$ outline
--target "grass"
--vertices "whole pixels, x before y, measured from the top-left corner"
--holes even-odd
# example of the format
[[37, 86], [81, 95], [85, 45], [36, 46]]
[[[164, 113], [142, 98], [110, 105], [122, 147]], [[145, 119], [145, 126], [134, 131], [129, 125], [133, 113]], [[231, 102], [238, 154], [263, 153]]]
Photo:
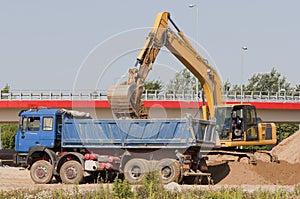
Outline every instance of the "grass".
[[290, 192], [280, 189], [274, 192], [262, 190], [251, 192], [247, 192], [237, 188], [223, 189], [211, 191], [211, 190], [188, 189], [180, 191], [168, 191], [160, 183], [155, 174], [149, 174], [144, 180], [141, 185], [133, 187], [127, 181], [116, 178], [113, 184], [113, 189], [110, 189], [108, 183], [99, 182], [95, 190], [86, 190], [84, 191], [79, 189], [79, 185], [75, 185], [69, 192], [61, 188], [52, 190], [41, 189], [31, 190], [26, 190], [0, 191], [0, 198], [27, 199], [68, 199], [144, 199], [197, 199], [195, 198], [204, 199], [254, 199], [254, 198], [265, 199], [300, 198], [300, 185], [295, 185], [294, 190]]

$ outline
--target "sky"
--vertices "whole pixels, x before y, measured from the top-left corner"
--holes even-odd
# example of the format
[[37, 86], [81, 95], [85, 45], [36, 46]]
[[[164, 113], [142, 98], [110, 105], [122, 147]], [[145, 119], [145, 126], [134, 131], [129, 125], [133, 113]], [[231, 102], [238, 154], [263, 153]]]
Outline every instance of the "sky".
[[[209, 60], [210, 65], [216, 68], [223, 81], [227, 80], [235, 84], [246, 83], [253, 74], [261, 72], [270, 72], [273, 67], [283, 75], [293, 86], [300, 83], [299, 76], [300, 72], [298, 57], [300, 42], [299, 10], [300, 1], [294, 0], [281, 1], [277, 0], [225, 0], [197, 1], [181, 0], [149, 1], [133, 0], [123, 1], [119, 0], [101, 1], [91, 0], [87, 1], [71, 0], [57, 1], [59, 0], [45, 1], [32, 0], [22, 1], [8, 1], [0, 0], [0, 89], [9, 84], [12, 90], [105, 90], [111, 85], [126, 80], [127, 70], [133, 66], [139, 51], [142, 47], [158, 12], [167, 11], [171, 13], [171, 17], [190, 40], [203, 57]], [[174, 73], [184, 69], [183, 65], [164, 48], [159, 55], [147, 80], [160, 80], [167, 83], [174, 75]], [[244, 45], [249, 50], [243, 51]], [[190, 9], [191, 4], [197, 5]]]

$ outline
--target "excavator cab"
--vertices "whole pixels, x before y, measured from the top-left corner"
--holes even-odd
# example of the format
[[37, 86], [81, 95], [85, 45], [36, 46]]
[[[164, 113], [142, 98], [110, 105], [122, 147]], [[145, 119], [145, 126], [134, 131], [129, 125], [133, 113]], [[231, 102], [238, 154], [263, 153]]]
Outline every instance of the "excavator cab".
[[235, 143], [236, 141], [236, 146], [248, 145], [247, 142], [250, 141], [258, 141], [259, 139], [257, 115], [256, 114], [256, 108], [251, 105], [228, 105], [216, 107], [215, 113], [217, 124], [216, 129], [220, 137], [221, 145], [225, 143], [227, 147], [227, 143]]

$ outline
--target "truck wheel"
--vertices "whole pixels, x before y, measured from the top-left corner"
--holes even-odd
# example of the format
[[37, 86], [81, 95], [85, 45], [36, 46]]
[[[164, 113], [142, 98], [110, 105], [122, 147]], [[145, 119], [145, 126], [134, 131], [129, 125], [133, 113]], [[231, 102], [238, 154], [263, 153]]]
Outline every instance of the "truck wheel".
[[30, 171], [30, 175], [33, 181], [38, 184], [45, 184], [50, 183], [53, 177], [53, 171], [54, 169], [50, 162], [43, 160], [38, 160], [40, 161], [36, 161], [31, 167]]
[[158, 173], [160, 180], [163, 184], [167, 184], [171, 182], [178, 182], [180, 175], [180, 166], [178, 162], [174, 159], [161, 159], [156, 166], [156, 171], [158, 171]]
[[68, 161], [63, 164], [60, 170], [60, 177], [63, 183], [68, 184], [78, 184], [82, 182], [84, 177], [84, 171], [83, 167], [79, 162], [72, 160], [70, 161]]
[[125, 164], [124, 171], [125, 180], [126, 178], [130, 184], [136, 184], [140, 183], [148, 172], [148, 168], [145, 160], [135, 158], [130, 160]]

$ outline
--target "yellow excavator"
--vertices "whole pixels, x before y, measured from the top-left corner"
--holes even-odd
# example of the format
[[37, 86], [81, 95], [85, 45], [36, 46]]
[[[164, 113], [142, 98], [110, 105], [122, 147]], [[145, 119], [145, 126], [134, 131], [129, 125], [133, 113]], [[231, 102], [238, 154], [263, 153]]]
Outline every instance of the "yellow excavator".
[[[147, 118], [147, 112], [141, 100], [142, 93], [144, 92], [144, 82], [161, 48], [165, 47], [199, 80], [203, 88], [205, 95], [207, 107], [203, 104], [202, 109], [203, 120], [216, 120], [216, 131], [219, 136], [219, 140], [216, 144], [215, 150], [211, 154], [230, 154], [238, 156], [240, 158], [246, 156], [252, 161], [253, 157], [245, 153], [238, 152], [231, 148], [246, 146], [271, 145], [276, 144], [276, 129], [274, 123], [263, 123], [258, 121], [256, 110], [254, 106], [246, 104], [226, 105], [222, 93], [222, 83], [218, 74], [214, 68], [210, 66], [204, 58], [197, 53], [183, 33], [170, 17], [170, 13], [166, 12], [160, 12], [157, 16], [153, 27], [147, 38], [144, 46], [138, 56], [136, 66], [128, 70], [129, 74], [128, 81], [120, 85], [111, 86], [108, 90], [107, 96], [113, 113], [116, 118], [126, 117], [127, 118]], [[176, 34], [167, 23], [170, 22], [176, 30]], [[277, 158], [266, 152], [270, 157], [273, 162]]]

